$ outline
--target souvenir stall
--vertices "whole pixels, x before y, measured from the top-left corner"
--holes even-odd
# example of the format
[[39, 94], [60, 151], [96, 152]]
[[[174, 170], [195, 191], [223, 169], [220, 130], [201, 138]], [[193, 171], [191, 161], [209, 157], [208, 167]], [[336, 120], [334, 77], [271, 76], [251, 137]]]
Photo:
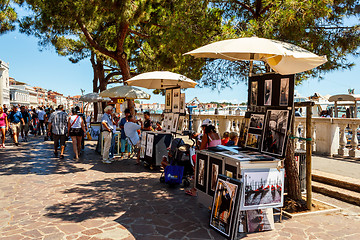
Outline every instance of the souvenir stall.
[[[132, 100], [137, 99], [145, 99], [149, 100], [151, 96], [145, 92], [137, 88], [125, 85], [121, 85], [123, 86], [119, 86], [102, 91], [99, 95], [101, 97], [105, 98], [109, 98], [111, 99], [113, 104], [117, 103], [121, 104], [125, 103], [128, 99]], [[121, 154], [121, 139], [120, 141], [121, 135], [120, 128], [117, 127], [117, 128], [114, 134], [115, 134], [115, 150], [114, 157], [119, 157]], [[103, 138], [101, 132], [101, 121], [99, 124], [99, 135], [97, 147], [97, 152], [101, 154], [103, 153], [103, 149], [104, 143]]]
[[[285, 156], [293, 109], [294, 87], [294, 74], [312, 69], [326, 62], [326, 57], [318, 56], [297, 46], [284, 42], [255, 37], [224, 40], [212, 43], [186, 53], [195, 57], [217, 58], [234, 61], [243, 60], [250, 61], [250, 66], [248, 88], [248, 109], [241, 127], [238, 147], [218, 147], [211, 149], [198, 151], [196, 164], [195, 181], [199, 201], [207, 207], [211, 206], [210, 226], [228, 238], [233, 239], [237, 237], [238, 232], [252, 232], [270, 230], [274, 228], [273, 208], [283, 206], [284, 180], [283, 160]], [[252, 76], [252, 65], [254, 60], [263, 62], [275, 72], [256, 76]]]
[[140, 159], [151, 167], [160, 166], [163, 156], [167, 154], [167, 150], [173, 138], [173, 135], [180, 134], [185, 130], [185, 118], [186, 114], [185, 93], [181, 93], [181, 89], [188, 88], [194, 88], [197, 84], [197, 83], [182, 75], [166, 71], [155, 71], [153, 72], [143, 73], [132, 78], [127, 81], [128, 85], [142, 87], [150, 89], [160, 89], [165, 91], [165, 108], [163, 112], [164, 118], [162, 121], [162, 131], [142, 131], [141, 142]]

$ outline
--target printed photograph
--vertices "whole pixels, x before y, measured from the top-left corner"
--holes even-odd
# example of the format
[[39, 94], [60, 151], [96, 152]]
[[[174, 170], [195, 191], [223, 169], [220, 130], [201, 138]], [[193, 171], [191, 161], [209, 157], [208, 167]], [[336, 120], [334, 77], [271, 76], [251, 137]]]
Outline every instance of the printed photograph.
[[212, 210], [210, 220], [210, 225], [225, 235], [230, 236], [232, 225], [235, 224], [232, 220], [234, 217], [236, 220], [234, 209], [238, 188], [238, 185], [225, 181], [219, 178], [216, 185], [215, 195], [214, 196]]
[[152, 157], [153, 149], [154, 135], [152, 134], [148, 134], [147, 137], [146, 152], [146, 156]]
[[255, 149], [259, 149], [261, 141], [261, 135], [257, 134], [249, 133], [247, 134], [246, 147], [254, 148]]
[[284, 169], [279, 170], [277, 169], [263, 169], [263, 171], [257, 171], [245, 170], [242, 172], [244, 177], [244, 185], [241, 202], [241, 210], [257, 209], [262, 208], [283, 206], [283, 197], [284, 175]]
[[172, 108], [172, 101], [171, 103], [172, 97], [172, 91], [171, 89], [167, 89], [165, 95], [165, 109], [167, 110], [171, 110]]
[[186, 111], [186, 106], [185, 97], [185, 93], [181, 93], [180, 98], [180, 111], [181, 113], [185, 113]]
[[212, 163], [211, 170], [211, 190], [214, 191], [215, 191], [216, 187], [217, 179], [219, 172], [219, 165]]
[[253, 106], [257, 105], [258, 89], [258, 83], [257, 81], [253, 81], [251, 82], [251, 86], [250, 90], [251, 88], [250, 99], [250, 105], [255, 105]]
[[176, 88], [178, 89], [173, 89], [173, 95], [172, 102], [173, 100], [172, 107], [172, 111], [175, 113], [180, 111], [180, 88]]
[[275, 229], [273, 213], [273, 209], [271, 208], [265, 208], [267, 209], [262, 209], [250, 210], [246, 211], [247, 215], [247, 221], [248, 231], [249, 233], [266, 231]]
[[240, 130], [238, 144], [239, 147], [245, 147], [246, 143], [246, 140], [248, 129], [249, 118], [244, 118], [241, 123], [240, 126]]
[[185, 127], [185, 116], [180, 116], [178, 121], [178, 125], [176, 133], [177, 132], [179, 134], [181, 134], [183, 131]]
[[289, 96], [289, 78], [283, 78], [281, 79], [280, 88], [280, 98], [279, 105], [282, 106], [288, 106]]
[[172, 132], [176, 132], [177, 131], [179, 116], [179, 114], [174, 114], [173, 117], [172, 127], [171, 130]]
[[288, 125], [289, 115], [289, 110], [268, 110], [266, 116], [263, 134], [263, 139], [261, 151], [263, 152], [270, 153], [281, 156], [283, 156], [286, 137]]
[[249, 128], [259, 129], [263, 129], [264, 119], [264, 115], [260, 114], [251, 114], [250, 119]]
[[265, 80], [264, 93], [264, 105], [271, 106], [272, 92], [272, 80]]
[[198, 176], [197, 181], [199, 185], [206, 186], [204, 185], [205, 183], [205, 160], [203, 159], [199, 159], [199, 165]]

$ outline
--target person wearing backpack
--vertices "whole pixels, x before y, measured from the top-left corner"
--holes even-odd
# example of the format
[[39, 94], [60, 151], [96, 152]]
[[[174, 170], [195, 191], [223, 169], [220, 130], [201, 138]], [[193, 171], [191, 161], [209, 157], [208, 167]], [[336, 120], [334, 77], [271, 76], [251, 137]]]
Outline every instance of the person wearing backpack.
[[10, 123], [10, 127], [12, 132], [14, 142], [17, 147], [19, 145], [18, 140], [20, 131], [20, 127], [21, 123], [24, 124], [25, 124], [20, 111], [18, 111], [18, 107], [15, 105], [14, 105], [11, 112], [9, 114], [8, 119]]
[[31, 119], [31, 117], [29, 113], [25, 107], [26, 106], [21, 106], [20, 109], [20, 111], [22, 115], [23, 121], [24, 119], [24, 124], [21, 124], [20, 126], [21, 132], [21, 136], [23, 140], [23, 141], [27, 142], [28, 141], [27, 136], [28, 138], [29, 126]]
[[82, 136], [86, 133], [85, 128], [85, 124], [83, 120], [78, 114], [78, 113], [74, 108], [72, 111], [73, 115], [69, 117], [68, 122], [68, 134], [71, 138], [72, 139], [73, 147], [74, 155], [75, 153], [74, 159], [79, 159], [79, 155], [81, 150], [81, 142]]

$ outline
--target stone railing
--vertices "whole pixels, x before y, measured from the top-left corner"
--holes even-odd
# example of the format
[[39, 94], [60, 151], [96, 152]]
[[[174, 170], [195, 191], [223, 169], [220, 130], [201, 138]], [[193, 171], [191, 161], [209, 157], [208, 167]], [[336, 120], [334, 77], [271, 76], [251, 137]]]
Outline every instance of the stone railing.
[[[354, 138], [352, 133], [359, 133], [360, 119], [338, 118], [317, 118], [312, 118], [312, 146], [313, 152], [320, 155], [357, 158], [360, 158], [359, 142], [356, 134]], [[241, 124], [244, 118], [243, 116], [219, 115], [193, 115], [193, 130], [197, 132], [201, 132], [201, 124], [203, 120], [210, 119], [215, 125], [217, 131], [222, 135], [225, 131], [232, 132], [232, 131], [239, 132]], [[306, 117], [295, 117], [295, 136], [305, 138], [305, 134], [306, 130], [305, 127]], [[305, 149], [306, 144], [304, 140], [297, 140], [296, 145], [297, 149]], [[160, 115], [153, 115], [153, 121], [160, 121]], [[188, 126], [188, 120], [186, 126]]]

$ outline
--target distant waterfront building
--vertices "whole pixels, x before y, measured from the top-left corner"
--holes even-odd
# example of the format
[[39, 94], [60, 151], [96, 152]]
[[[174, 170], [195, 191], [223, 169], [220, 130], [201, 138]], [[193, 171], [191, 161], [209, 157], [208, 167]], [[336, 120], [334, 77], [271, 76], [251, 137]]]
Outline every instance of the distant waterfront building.
[[8, 108], [10, 104], [10, 100], [9, 75], [9, 65], [4, 62], [0, 60], [0, 103], [2, 107], [5, 104]]

